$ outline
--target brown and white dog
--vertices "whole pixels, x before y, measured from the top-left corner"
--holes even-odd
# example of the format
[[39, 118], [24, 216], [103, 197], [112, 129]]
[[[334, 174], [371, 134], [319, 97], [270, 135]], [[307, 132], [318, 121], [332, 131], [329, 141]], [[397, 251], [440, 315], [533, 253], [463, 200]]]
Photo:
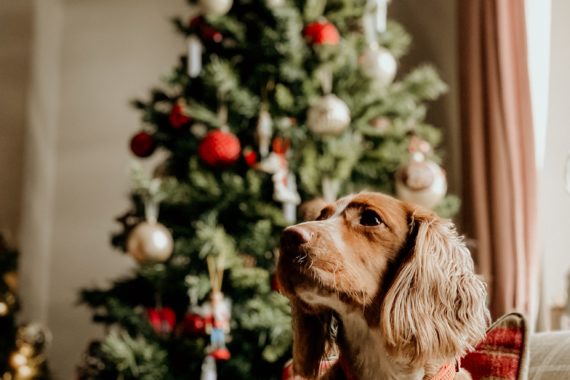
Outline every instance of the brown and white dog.
[[[486, 287], [475, 274], [472, 258], [451, 222], [442, 220], [433, 213], [378, 193], [361, 193], [345, 197], [324, 207], [316, 220], [295, 225], [283, 231], [278, 269], [278, 277], [284, 293], [291, 301], [294, 333], [293, 354], [293, 368], [296, 375], [310, 379], [349, 380], [406, 379], [414, 380], [441, 378], [442, 368], [454, 367], [454, 363], [484, 337], [489, 318], [486, 306]], [[334, 350], [340, 352], [340, 359], [326, 374], [318, 373], [321, 360]]]

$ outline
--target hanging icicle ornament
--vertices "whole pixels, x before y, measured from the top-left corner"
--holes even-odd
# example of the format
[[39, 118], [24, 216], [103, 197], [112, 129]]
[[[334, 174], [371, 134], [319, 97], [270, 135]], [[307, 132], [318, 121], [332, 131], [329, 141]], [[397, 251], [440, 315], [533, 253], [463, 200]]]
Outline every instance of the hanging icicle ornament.
[[273, 122], [270, 114], [265, 104], [261, 107], [258, 119], [256, 129], [257, 138], [259, 147], [259, 151], [262, 158], [266, 158], [269, 153], [269, 150], [273, 133]]
[[202, 42], [200, 40], [196, 35], [192, 35], [188, 38], [187, 45], [188, 43], [187, 68], [187, 73], [191, 78], [195, 78], [199, 76], [202, 70], [203, 48]]
[[384, 33], [387, 28], [387, 9], [389, 0], [368, 0], [365, 11], [364, 18], [365, 28], [373, 29], [377, 33]]
[[138, 224], [130, 233], [127, 240], [127, 251], [138, 263], [154, 263], [163, 262], [169, 259], [173, 251], [173, 239], [169, 230], [157, 221], [159, 206], [157, 200], [157, 194], [160, 183], [160, 179], [153, 179], [147, 193], [144, 197], [146, 220]]
[[409, 151], [411, 155], [409, 161], [398, 169], [395, 180], [397, 197], [404, 201], [414, 203], [428, 209], [432, 209], [436, 207], [444, 197], [447, 191], [447, 180], [444, 170], [436, 163], [426, 158], [426, 154], [432, 149], [427, 142], [414, 137], [410, 143]]
[[209, 313], [209, 318], [207, 318], [206, 331], [210, 336], [210, 344], [207, 348], [207, 354], [211, 356], [216, 360], [225, 361], [230, 359], [231, 355], [226, 346], [226, 342], [230, 330], [231, 308], [231, 303], [228, 299], [224, 298], [224, 294], [221, 291], [223, 280], [225, 265], [225, 257], [221, 255], [215, 259], [212, 255], [207, 257], [207, 262], [212, 291], [210, 296]]
[[332, 73], [327, 69], [321, 70], [321, 80], [323, 91], [325, 95], [316, 100], [309, 108], [307, 116], [307, 126], [312, 132], [318, 135], [338, 135], [348, 128], [351, 120], [350, 111], [346, 103], [335, 95], [331, 93], [332, 89]]
[[216, 16], [223, 16], [229, 12], [233, 4], [233, 0], [199, 0], [198, 3], [200, 9], [204, 14]]
[[295, 176], [289, 171], [287, 158], [288, 148], [281, 138], [275, 138], [273, 142], [273, 150], [267, 157], [258, 163], [255, 167], [259, 170], [272, 174], [273, 185], [274, 185], [273, 199], [283, 204], [284, 217], [288, 222], [292, 223], [296, 221], [296, 207], [301, 201], [297, 188]]

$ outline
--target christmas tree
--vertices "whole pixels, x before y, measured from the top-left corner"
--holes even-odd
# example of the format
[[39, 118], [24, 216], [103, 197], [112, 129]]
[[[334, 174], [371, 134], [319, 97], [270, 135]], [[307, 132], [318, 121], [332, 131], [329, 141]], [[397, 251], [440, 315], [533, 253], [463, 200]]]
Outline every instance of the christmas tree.
[[17, 281], [17, 269], [18, 253], [8, 245], [4, 238], [0, 235], [0, 367], [0, 379], [5, 380], [19, 379], [38, 380], [48, 380], [50, 376], [44, 351], [49, 339], [49, 334], [37, 324], [28, 324], [18, 325], [16, 321], [16, 315], [19, 309], [18, 297], [16, 293]]
[[166, 152], [165, 160], [150, 174], [133, 169], [134, 187], [130, 210], [118, 219], [123, 228], [111, 239], [114, 246], [131, 255], [140, 264], [134, 272], [106, 289], [84, 289], [80, 301], [94, 309], [94, 321], [109, 327], [107, 337], [90, 345], [79, 368], [80, 379], [213, 379], [215, 371], [220, 379], [278, 379], [291, 350], [290, 308], [273, 277], [281, 229], [309, 215], [317, 203], [334, 200], [340, 195], [365, 189], [387, 192], [449, 215], [457, 209], [457, 199], [446, 195], [446, 180], [432, 147], [438, 144], [441, 132], [425, 122], [426, 102], [438, 98], [446, 89], [433, 68], [424, 65], [406, 73], [398, 73], [398, 60], [406, 51], [411, 40], [400, 24], [386, 19], [387, 0], [201, 0], [189, 3], [189, 14], [174, 20], [176, 28], [188, 42], [188, 51], [147, 99], [133, 102], [141, 113], [143, 128], [131, 139], [131, 150], [139, 159]]

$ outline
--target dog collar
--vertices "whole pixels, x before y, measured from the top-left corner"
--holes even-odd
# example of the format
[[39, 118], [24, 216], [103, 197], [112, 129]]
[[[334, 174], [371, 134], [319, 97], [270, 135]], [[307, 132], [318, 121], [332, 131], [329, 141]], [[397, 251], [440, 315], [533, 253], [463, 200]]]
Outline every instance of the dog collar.
[[457, 370], [457, 366], [456, 365], [451, 363], [447, 363], [442, 366], [438, 372], [431, 380], [452, 380], [456, 377], [455, 376]]
[[357, 378], [352, 372], [348, 363], [345, 356], [341, 353], [340, 354], [338, 360], [340, 366], [344, 374], [346, 380], [358, 380]]
[[[458, 364], [446, 363], [440, 369], [436, 375], [429, 380], [453, 380], [458, 369]], [[353, 373], [345, 356], [341, 353], [338, 358], [338, 362], [344, 374], [346, 380], [358, 380], [356, 376]]]

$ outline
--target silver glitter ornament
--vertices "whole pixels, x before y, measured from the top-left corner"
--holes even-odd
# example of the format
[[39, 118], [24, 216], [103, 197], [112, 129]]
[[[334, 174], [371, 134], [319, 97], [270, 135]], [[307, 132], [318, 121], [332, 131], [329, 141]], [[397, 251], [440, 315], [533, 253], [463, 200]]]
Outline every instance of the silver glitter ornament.
[[337, 135], [343, 132], [350, 124], [351, 118], [349, 109], [346, 103], [335, 95], [333, 94], [328, 94], [317, 100], [309, 109], [307, 117], [307, 123], [308, 127], [313, 133], [321, 135]]

